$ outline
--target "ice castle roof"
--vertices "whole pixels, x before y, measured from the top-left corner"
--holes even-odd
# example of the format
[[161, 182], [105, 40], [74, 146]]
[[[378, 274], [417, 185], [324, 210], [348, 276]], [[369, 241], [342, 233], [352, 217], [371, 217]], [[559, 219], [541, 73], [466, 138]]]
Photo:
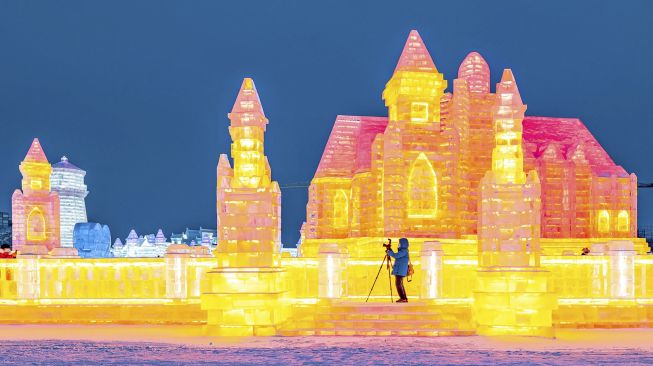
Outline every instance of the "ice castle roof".
[[53, 168], [58, 169], [67, 169], [74, 170], [83, 171], [82, 169], [69, 162], [68, 158], [65, 156], [61, 157], [61, 161], [55, 164], [53, 164]]
[[[574, 118], [565, 118], [526, 116], [523, 121], [524, 154], [538, 159], [550, 144], [554, 144], [566, 159], [570, 159], [573, 154], [578, 154], [580, 149], [588, 161], [589, 165], [594, 173], [601, 176], [611, 175], [626, 176], [625, 170], [614, 162], [580, 119]], [[369, 171], [371, 163], [371, 145], [376, 135], [384, 132], [387, 125], [387, 117], [349, 116], [338, 116], [335, 122], [316, 172], [315, 177], [352, 177], [356, 172]]]

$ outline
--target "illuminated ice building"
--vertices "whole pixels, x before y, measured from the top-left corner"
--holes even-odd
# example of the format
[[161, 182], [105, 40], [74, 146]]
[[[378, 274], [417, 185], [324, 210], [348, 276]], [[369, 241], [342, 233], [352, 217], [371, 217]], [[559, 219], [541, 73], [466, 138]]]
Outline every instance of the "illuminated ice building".
[[60, 225], [61, 247], [73, 247], [73, 235], [75, 224], [87, 222], [87, 215], [85, 202], [85, 198], [88, 194], [87, 187], [84, 183], [85, 171], [70, 163], [67, 157], [63, 156], [60, 161], [52, 166], [51, 185], [51, 189], [59, 194], [60, 202]]
[[[309, 239], [325, 239], [394, 236], [455, 239], [468, 238], [478, 233], [480, 182], [487, 171], [502, 165], [512, 175], [519, 171], [536, 171], [541, 185], [541, 236], [546, 239], [579, 238], [631, 238], [636, 236], [636, 177], [614, 163], [579, 119], [569, 118], [535, 117], [516, 117], [507, 122], [523, 128], [523, 132], [497, 130], [495, 118], [507, 107], [498, 105], [519, 97], [519, 92], [513, 79], [513, 93], [505, 94], [490, 91], [490, 67], [479, 53], [471, 52], [463, 61], [449, 93], [445, 92], [448, 83], [438, 71], [419, 34], [412, 31], [394, 72], [382, 94], [388, 110], [388, 117], [338, 116], [309, 190], [305, 236]], [[495, 145], [503, 149], [519, 147], [519, 158], [509, 160], [499, 157], [493, 162]], [[505, 70], [504, 78], [513, 78], [511, 70]]]
[[[280, 251], [281, 193], [264, 149], [266, 128], [278, 128], [273, 116], [266, 116], [253, 79], [244, 78], [231, 112], [223, 123], [232, 140], [230, 155], [222, 154], [217, 160], [216, 208], [217, 220], [217, 246], [210, 257], [205, 246], [168, 243], [163, 258], [117, 258], [89, 259], [25, 256], [0, 262], [0, 301], [9, 308], [4, 319], [14, 322], [86, 322], [169, 323], [203, 326], [208, 335], [242, 336], [255, 335], [441, 336], [446, 335], [519, 335], [552, 336], [558, 328], [649, 327], [653, 322], [653, 259], [644, 240], [636, 238], [637, 178], [615, 163], [579, 119], [527, 116], [527, 96], [520, 93], [518, 74], [507, 68], [494, 88], [490, 84], [490, 67], [480, 54], [472, 52], [463, 59], [456, 78], [449, 82], [438, 70], [420, 35], [412, 30], [382, 95], [388, 116], [338, 116], [309, 189], [309, 199], [297, 257]], [[14, 245], [58, 245], [58, 194], [49, 190], [50, 168], [37, 140], [20, 168], [24, 175], [23, 190], [14, 194]], [[409, 304], [394, 304], [386, 270], [382, 266], [378, 283], [371, 289], [384, 255], [382, 241], [407, 237], [415, 275], [406, 286]], [[140, 237], [133, 231], [125, 244], [115, 242], [113, 254], [157, 246], [157, 237]]]
[[60, 203], [58, 193], [51, 190], [51, 174], [52, 168], [38, 139], [34, 139], [25, 158], [19, 168], [22, 175], [22, 190], [17, 189], [12, 195], [12, 207], [13, 229], [12, 236], [13, 248], [24, 253], [46, 254], [54, 248], [60, 247], [60, 224], [59, 220], [60, 210]]

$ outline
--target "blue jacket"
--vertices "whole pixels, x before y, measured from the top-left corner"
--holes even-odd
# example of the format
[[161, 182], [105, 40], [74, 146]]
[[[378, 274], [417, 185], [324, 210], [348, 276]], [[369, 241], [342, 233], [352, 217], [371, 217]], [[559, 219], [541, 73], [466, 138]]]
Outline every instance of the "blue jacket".
[[408, 266], [409, 262], [408, 241], [406, 238], [401, 238], [399, 241], [399, 245], [397, 253], [391, 250], [387, 250], [387, 254], [395, 259], [392, 274], [396, 276], [407, 276]]

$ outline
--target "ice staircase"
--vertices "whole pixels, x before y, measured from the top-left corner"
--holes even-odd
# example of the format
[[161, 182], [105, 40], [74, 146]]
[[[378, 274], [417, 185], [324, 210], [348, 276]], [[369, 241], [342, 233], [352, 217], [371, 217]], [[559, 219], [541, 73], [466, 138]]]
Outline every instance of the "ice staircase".
[[425, 302], [393, 303], [370, 303], [338, 301], [316, 305], [312, 326], [308, 327], [309, 322], [306, 318], [297, 320], [297, 326], [291, 325], [279, 331], [280, 335], [292, 336], [303, 335], [334, 336], [463, 336], [475, 334], [471, 318], [471, 311], [470, 306], [437, 304]]

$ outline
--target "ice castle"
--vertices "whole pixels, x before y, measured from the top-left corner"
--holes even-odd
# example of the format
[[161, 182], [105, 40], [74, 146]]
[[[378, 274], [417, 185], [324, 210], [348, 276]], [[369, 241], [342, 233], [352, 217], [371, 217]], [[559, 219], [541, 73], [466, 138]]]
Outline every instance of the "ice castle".
[[[265, 133], [270, 123], [253, 80], [244, 78], [230, 117], [231, 157], [220, 155], [217, 166], [216, 203], [218, 245], [212, 256], [205, 247], [169, 244], [163, 258], [66, 258], [52, 254], [59, 245], [58, 195], [49, 188], [50, 166], [36, 139], [21, 167], [24, 190], [14, 193], [15, 244], [30, 249], [16, 259], [0, 262], [0, 307], [7, 307], [0, 319], [5, 322], [185, 324], [204, 327], [208, 335], [396, 335], [419, 336], [466, 335], [533, 335], [551, 337], [558, 328], [647, 327], [653, 319], [653, 259], [644, 240], [636, 238], [637, 179], [615, 163], [579, 119], [529, 116], [514, 73], [506, 68], [493, 91], [490, 85], [490, 67], [480, 54], [472, 52], [463, 61], [448, 93], [448, 82], [438, 70], [418, 32], [412, 31], [382, 95], [389, 116], [338, 116], [310, 186], [298, 255], [293, 258], [279, 249], [281, 194], [264, 151]], [[409, 304], [393, 304], [386, 272], [378, 272], [383, 254], [381, 243], [387, 238], [408, 237], [415, 274], [407, 287]], [[369, 292], [377, 273], [382, 273], [381, 282]], [[126, 246], [140, 240], [134, 232]]]

